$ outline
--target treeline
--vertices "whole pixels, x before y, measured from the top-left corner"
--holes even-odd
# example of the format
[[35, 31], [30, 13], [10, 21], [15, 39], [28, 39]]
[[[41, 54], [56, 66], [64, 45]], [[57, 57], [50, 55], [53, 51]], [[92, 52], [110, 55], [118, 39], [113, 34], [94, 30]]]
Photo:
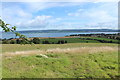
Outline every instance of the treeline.
[[73, 34], [68, 36], [81, 36], [94, 37], [106, 38], [111, 39], [120, 40], [120, 33], [112, 34], [106, 34], [103, 33], [99, 34]]
[[56, 42], [51, 42], [47, 40], [42, 41], [38, 38], [33, 38], [32, 40], [24, 39], [13, 39], [15, 40], [11, 39], [2, 39], [1, 42], [3, 44], [64, 44], [68, 42], [65, 40], [59, 40]]
[[85, 38], [81, 38], [79, 39], [88, 40], [95, 40], [100, 42], [101, 43], [115, 43], [120, 44], [120, 43], [119, 39], [118, 41], [108, 40], [97, 39]]

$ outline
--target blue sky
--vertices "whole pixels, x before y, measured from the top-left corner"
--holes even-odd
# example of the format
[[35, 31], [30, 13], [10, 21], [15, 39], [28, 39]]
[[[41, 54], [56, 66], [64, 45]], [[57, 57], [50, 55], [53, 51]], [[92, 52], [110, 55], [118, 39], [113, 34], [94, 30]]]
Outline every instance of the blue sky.
[[52, 29], [117, 29], [118, 27], [118, 3], [116, 2], [96, 2], [98, 3], [92, 2], [3, 2], [2, 5], [2, 19], [7, 23], [17, 26], [17, 30], [35, 30]]

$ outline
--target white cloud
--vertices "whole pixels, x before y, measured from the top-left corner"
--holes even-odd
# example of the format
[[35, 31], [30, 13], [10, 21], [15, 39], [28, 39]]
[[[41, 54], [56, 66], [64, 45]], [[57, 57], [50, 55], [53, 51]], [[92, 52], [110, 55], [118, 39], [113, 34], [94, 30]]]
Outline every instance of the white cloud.
[[[54, 18], [53, 16], [46, 16], [46, 15], [37, 16], [33, 19], [24, 22], [18, 22], [18, 23], [16, 23], [16, 26], [18, 26], [18, 29], [22, 28], [21, 29], [24, 29], [25, 30], [25, 29], [33, 29], [34, 28], [34, 29], [44, 29], [53, 26], [53, 24], [56, 24], [56, 22], [57, 22], [63, 19], [62, 18]], [[54, 26], [55, 26], [55, 25]]]
[[118, 29], [118, 27], [115, 27], [119, 24], [116, 22], [104, 22], [106, 23], [102, 22], [104, 23], [93, 23], [85, 24], [84, 28], [89, 28], [87, 29], [91, 28], [89, 29], [96, 29], [94, 28], [99, 29]]
[[68, 17], [69, 16], [77, 17], [80, 16], [80, 13], [68, 13]]
[[[107, 3], [100, 5], [95, 6], [97, 7], [88, 8], [84, 8], [84, 6], [81, 10], [81, 8], [74, 12], [70, 12], [68, 11], [70, 10], [66, 10], [66, 13], [69, 12], [67, 16], [63, 18], [64, 17], [59, 17], [59, 15], [56, 19], [54, 16], [46, 15], [41, 15], [37, 14], [37, 16], [33, 13], [39, 12], [45, 9], [56, 7], [74, 6], [83, 4], [81, 3], [48, 3], [50, 2], [44, 3], [46, 2], [38, 3], [31, 2], [29, 3], [19, 3], [25, 6], [24, 7], [24, 8], [19, 5], [16, 4], [12, 5], [12, 4], [8, 6], [4, 6], [2, 12], [3, 10], [3, 18], [6, 22], [12, 24], [12, 25], [16, 25], [19, 27], [17, 28], [18, 30], [25, 29], [46, 29], [50, 28], [59, 29], [66, 29], [64, 28], [71, 29], [69, 28], [74, 29], [79, 28], [77, 29], [84, 28], [113, 28], [114, 30], [114, 27], [117, 28], [117, 9], [117, 3]], [[55, 14], [54, 14], [55, 16], [57, 15]], [[69, 22], [70, 21], [72, 22]]]
[[21, 17], [28, 17], [26, 18], [33, 16], [31, 14], [23, 11], [24, 10], [19, 10], [17, 14]]
[[4, 6], [3, 5], [2, 14], [2, 19], [6, 22], [12, 25], [15, 25], [13, 24], [17, 23], [21, 21], [25, 21], [30, 19], [34, 16], [26, 10], [22, 9], [21, 7], [17, 5], [13, 6], [9, 5], [8, 7]]
[[49, 20], [53, 17], [51, 16], [47, 16], [41, 15], [43, 16], [38, 16], [31, 20], [26, 21], [24, 22], [20, 22], [16, 24], [17, 26], [21, 28], [23, 26], [27, 28], [38, 28], [36, 27], [41, 28], [42, 26], [42, 28], [47, 26], [49, 24]]
[[107, 28], [112, 29], [117, 29], [118, 27], [117, 23], [118, 25], [118, 19], [117, 12], [118, 14], [117, 9], [117, 3], [111, 3], [113, 4], [108, 3], [106, 4], [100, 5], [92, 8], [84, 9], [78, 9], [76, 12], [68, 13], [68, 16], [73, 17], [80, 18], [78, 19], [82, 21], [86, 21], [86, 23], [83, 23], [83, 25], [84, 27], [82, 28], [104, 28], [109, 29]]
[[[88, 9], [84, 10], [82, 8], [81, 12], [80, 10], [75, 11], [77, 12], [72, 13], [68, 13], [68, 16], [77, 17], [81, 18], [81, 19], [85, 18], [86, 19], [91, 19], [92, 21], [101, 22], [106, 22], [118, 20], [117, 19], [116, 15], [115, 17], [109, 14], [109, 12], [104, 10], [97, 10], [98, 8], [94, 9], [92, 9], [86, 10]], [[113, 12], [118, 13], [116, 11]]]
[[[69, 6], [73, 6], [80, 5], [80, 3], [56, 3], [52, 2], [54, 3], [50, 2], [45, 3], [47, 2], [36, 3], [38, 2], [29, 2], [27, 3], [15, 3], [17, 4], [11, 3], [13, 4], [9, 3], [3, 3], [2, 14], [3, 14], [2, 18], [3, 16], [3, 20], [14, 25], [14, 23], [16, 23], [20, 21], [30, 20], [30, 19], [34, 18], [34, 13], [38, 12], [42, 10], [48, 9], [49, 8], [58, 7]], [[14, 21], [13, 19], [14, 17]], [[24, 7], [26, 8], [23, 8]], [[10, 21], [11, 20], [13, 21]]]
[[30, 9], [29, 10], [33, 11], [31, 12], [35, 11], [39, 11], [45, 9], [56, 7], [62, 7], [69, 6], [73, 6], [80, 5], [82, 3], [77, 3], [65, 2], [66, 3], [62, 2], [63, 3], [59, 2], [44, 2], [40, 3], [34, 2], [29, 2], [28, 4], [27, 2], [27, 7], [28, 5]]
[[108, 15], [110, 14], [105, 11], [97, 11], [95, 12], [90, 12], [86, 13], [86, 16], [91, 19], [93, 20], [94, 18], [94, 21], [99, 22], [106, 22], [115, 21], [116, 20], [117, 22], [117, 17], [112, 17], [114, 16]]
[[81, 12], [85, 10], [83, 9], [78, 9], [76, 12], [72, 13], [68, 13], [68, 16], [78, 17], [82, 15], [80, 14], [84, 14]]

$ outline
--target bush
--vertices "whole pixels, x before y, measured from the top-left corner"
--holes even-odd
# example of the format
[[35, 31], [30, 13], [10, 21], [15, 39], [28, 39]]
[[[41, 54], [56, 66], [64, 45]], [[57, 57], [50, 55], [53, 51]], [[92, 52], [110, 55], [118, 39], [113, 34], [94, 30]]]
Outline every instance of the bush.
[[10, 44], [16, 44], [16, 40], [12, 40], [11, 39]]
[[66, 42], [63, 40], [59, 40], [57, 44], [64, 44]]
[[67, 43], [67, 41], [64, 42]]
[[16, 41], [17, 44], [20, 44], [21, 42], [18, 38]]
[[54, 44], [54, 42], [51, 43]]
[[30, 44], [30, 41], [25, 39], [19, 40], [18, 38], [16, 41], [17, 44]]
[[46, 44], [50, 44], [49, 41], [44, 41], [41, 43]]
[[10, 40], [4, 40], [3, 39], [2, 44], [10, 44]]
[[32, 42], [35, 44], [40, 44], [40, 39], [38, 38], [33, 38]]
[[65, 43], [63, 39], [61, 42], [61, 44], [64, 44]]
[[0, 44], [2, 44], [2, 41], [0, 41]]

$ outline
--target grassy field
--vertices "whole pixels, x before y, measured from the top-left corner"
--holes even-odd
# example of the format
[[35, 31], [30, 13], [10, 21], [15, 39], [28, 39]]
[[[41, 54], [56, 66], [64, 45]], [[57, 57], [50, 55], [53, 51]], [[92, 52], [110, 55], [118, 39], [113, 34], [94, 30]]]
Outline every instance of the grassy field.
[[85, 42], [90, 43], [99, 43], [99, 41], [93, 40], [83, 40], [80, 38], [50, 38], [46, 39], [41, 39], [41, 42], [46, 40], [50, 42], [51, 44], [52, 42], [56, 43], [60, 40], [68, 41], [66, 42], [68, 43], [87, 43]]
[[[103, 40], [107, 41], [118, 42], [118, 40], [111, 39], [105, 38], [93, 37], [81, 37], [79, 38], [54, 38], [40, 39], [40, 41], [41, 43], [46, 40], [50, 42], [48, 43], [54, 43], [52, 42], [56, 43], [60, 40], [68, 41], [66, 42], [68, 43], [102, 43], [98, 41], [97, 40]], [[88, 39], [88, 38], [92, 40], [86, 40], [86, 38]], [[84, 38], [84, 40], [82, 39]], [[96, 40], [94, 40], [95, 38]]]
[[14, 44], [3, 44], [2, 50], [3, 54], [3, 77], [6, 78], [110, 78], [117, 77], [118, 75], [118, 44], [98, 43], [70, 43], [68, 44], [42, 44], [32, 45], [32, 46], [28, 44], [24, 45]]
[[118, 40], [110, 39], [106, 38], [94, 37], [80, 37], [83, 38], [87, 38], [92, 39], [103, 40], [107, 41], [118, 42]]
[[116, 46], [117, 44], [101, 43], [71, 43], [67, 44], [35, 44], [29, 45], [31, 44], [24, 44], [26, 45], [22, 44], [23, 45], [17, 44], [2, 44], [2, 50], [3, 54], [5, 52], [10, 52], [21, 51], [34, 50], [44, 50], [56, 48], [72, 48], [83, 47], [87, 47], [85, 46], [90, 47], [94, 47], [107, 46]]

